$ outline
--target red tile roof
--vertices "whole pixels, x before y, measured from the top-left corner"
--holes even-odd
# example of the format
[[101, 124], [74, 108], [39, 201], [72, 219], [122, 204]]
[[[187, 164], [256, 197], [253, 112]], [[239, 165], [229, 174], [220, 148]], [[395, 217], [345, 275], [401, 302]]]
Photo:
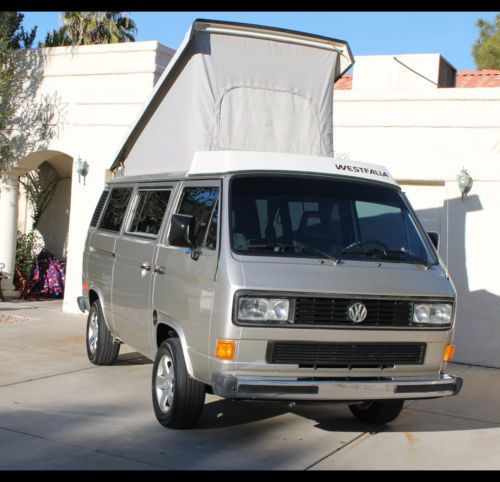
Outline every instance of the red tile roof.
[[[456, 77], [456, 87], [461, 88], [496, 87], [500, 87], [500, 70], [488, 69], [484, 69], [480, 70], [466, 70], [457, 72]], [[335, 89], [340, 90], [350, 90], [352, 87], [352, 74], [346, 74], [335, 83]]]
[[334, 88], [338, 90], [348, 90], [352, 88], [352, 74], [345, 74], [335, 83]]
[[480, 70], [469, 70], [457, 72], [456, 81], [456, 87], [463, 88], [488, 87], [500, 87], [500, 70], [486, 69]]

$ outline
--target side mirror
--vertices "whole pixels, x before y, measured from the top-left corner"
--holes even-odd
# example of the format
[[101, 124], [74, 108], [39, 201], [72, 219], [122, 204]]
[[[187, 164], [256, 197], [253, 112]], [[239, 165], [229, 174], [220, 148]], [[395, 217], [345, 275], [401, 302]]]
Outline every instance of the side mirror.
[[439, 238], [440, 236], [438, 232], [429, 231], [427, 233], [432, 243], [436, 249], [437, 251], [439, 248]]
[[194, 234], [195, 226], [195, 218], [189, 215], [173, 214], [171, 220], [171, 225], [168, 237], [168, 243], [173, 246], [182, 247], [187, 247], [195, 249], [195, 238]]

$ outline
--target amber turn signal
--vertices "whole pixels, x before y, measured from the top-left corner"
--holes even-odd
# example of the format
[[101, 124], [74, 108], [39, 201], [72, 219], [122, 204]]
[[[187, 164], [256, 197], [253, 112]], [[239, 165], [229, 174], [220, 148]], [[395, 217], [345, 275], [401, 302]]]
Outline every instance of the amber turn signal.
[[451, 344], [447, 344], [449, 345], [446, 345], [444, 353], [443, 360], [447, 362], [452, 360], [454, 355], [455, 349], [455, 345]]
[[216, 347], [216, 357], [220, 359], [227, 360], [233, 360], [235, 356], [235, 352], [236, 342], [232, 340], [218, 340]]

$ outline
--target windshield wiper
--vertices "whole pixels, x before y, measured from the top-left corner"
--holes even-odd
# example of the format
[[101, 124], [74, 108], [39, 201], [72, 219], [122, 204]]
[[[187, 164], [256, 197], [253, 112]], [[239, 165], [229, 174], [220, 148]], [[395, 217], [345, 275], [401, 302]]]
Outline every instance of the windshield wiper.
[[241, 245], [241, 247], [246, 248], [279, 248], [284, 250], [291, 249], [298, 249], [307, 250], [313, 253], [320, 254], [324, 258], [332, 260], [334, 264], [338, 264], [339, 259], [323, 251], [311, 246], [301, 243], [293, 244], [289, 244], [277, 242], [269, 242], [271, 243], [253, 244], [249, 244]]
[[387, 259], [394, 258], [402, 260], [403, 257], [409, 257], [405, 261], [411, 262], [415, 262], [417, 264], [422, 264], [426, 269], [430, 268], [432, 264], [430, 261], [423, 259], [408, 252], [403, 250], [385, 249], [383, 254], [379, 257]]
[[355, 247], [353, 248], [349, 248], [343, 249], [341, 253], [342, 255], [357, 254], [362, 254], [371, 256], [378, 255], [382, 254], [382, 255], [386, 254], [387, 250], [386, 249], [378, 248], [363, 248]]
[[[407, 251], [381, 248], [356, 248], [354, 249], [344, 250], [343, 254], [361, 254], [370, 256], [374, 258], [381, 259], [395, 259], [414, 263], [423, 265], [428, 270], [432, 264], [428, 261], [411, 254]], [[404, 257], [409, 257], [409, 259], [403, 260]]]
[[334, 264], [338, 264], [340, 260], [336, 257], [332, 255], [314, 247], [298, 242], [298, 247], [308, 250], [311, 252], [316, 253], [321, 255], [325, 258], [332, 260]]

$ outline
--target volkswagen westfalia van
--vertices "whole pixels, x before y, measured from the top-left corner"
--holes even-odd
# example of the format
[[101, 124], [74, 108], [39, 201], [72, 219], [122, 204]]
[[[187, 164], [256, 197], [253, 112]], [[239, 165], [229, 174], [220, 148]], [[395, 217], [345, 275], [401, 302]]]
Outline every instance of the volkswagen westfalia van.
[[86, 337], [88, 357], [93, 364], [110, 365], [117, 359], [121, 343], [126, 343], [153, 361], [151, 383], [153, 409], [161, 425], [174, 428], [193, 427], [201, 415], [206, 392], [232, 399], [260, 400], [346, 402], [356, 418], [369, 423], [387, 423], [399, 416], [405, 400], [450, 396], [460, 392], [461, 378], [447, 374], [446, 366], [451, 356], [457, 294], [430, 236], [425, 232], [403, 192], [384, 167], [356, 162], [338, 162], [328, 157], [258, 152], [198, 151], [188, 171], [158, 175], [117, 177], [107, 184], [93, 216], [86, 241], [83, 264], [83, 295], [78, 299], [81, 309], [89, 312]]

